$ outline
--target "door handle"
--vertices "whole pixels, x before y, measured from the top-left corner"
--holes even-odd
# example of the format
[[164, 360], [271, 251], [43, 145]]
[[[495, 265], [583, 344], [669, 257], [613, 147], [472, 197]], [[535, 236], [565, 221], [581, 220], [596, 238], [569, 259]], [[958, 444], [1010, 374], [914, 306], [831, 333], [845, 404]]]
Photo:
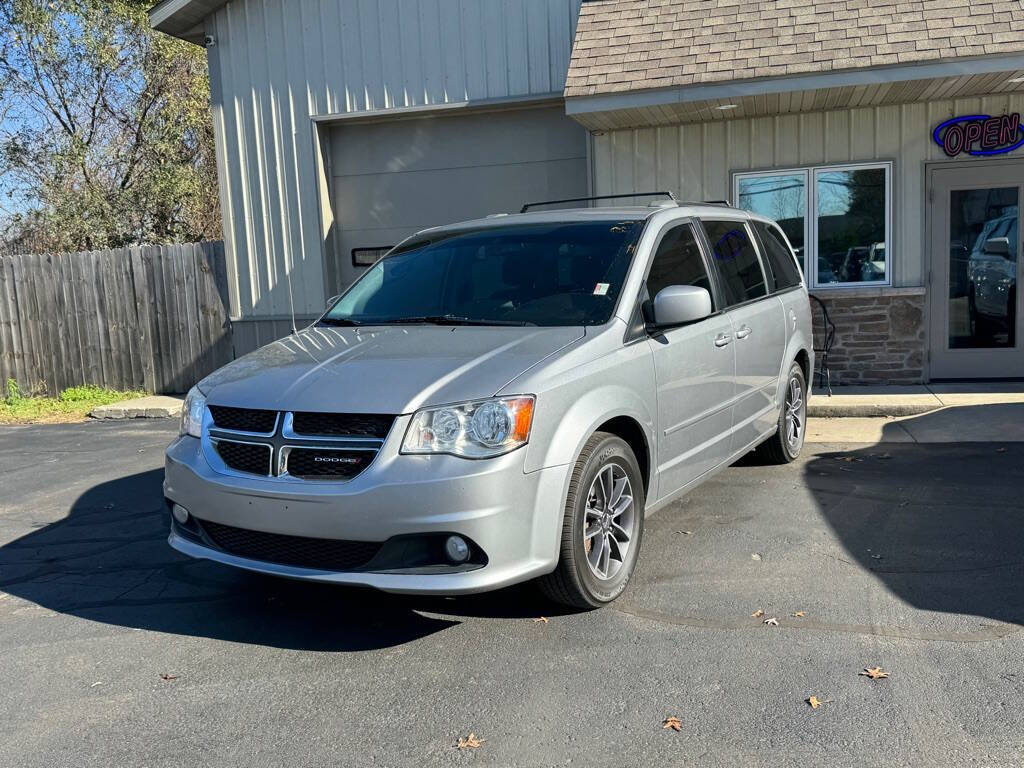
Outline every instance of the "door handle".
[[751, 335], [752, 330], [748, 325], [743, 325], [737, 330], [735, 335], [737, 339], [744, 339]]
[[716, 347], [723, 347], [731, 343], [732, 339], [732, 335], [725, 333], [720, 333], [715, 337], [714, 343]]

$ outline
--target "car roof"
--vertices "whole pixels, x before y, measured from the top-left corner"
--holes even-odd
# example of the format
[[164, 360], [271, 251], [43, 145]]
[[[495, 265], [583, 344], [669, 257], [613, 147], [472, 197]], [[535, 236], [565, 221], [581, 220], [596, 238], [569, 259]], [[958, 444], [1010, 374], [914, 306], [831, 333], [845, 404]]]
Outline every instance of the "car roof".
[[426, 229], [417, 234], [503, 227], [512, 225], [551, 224], [596, 221], [642, 221], [656, 214], [667, 211], [675, 212], [678, 218], [701, 216], [727, 216], [731, 218], [743, 218], [770, 221], [761, 216], [723, 204], [691, 203], [686, 202], [678, 203], [666, 202], [662, 204], [646, 206], [608, 206], [537, 211], [522, 213], [497, 213], [484, 218], [459, 222]]

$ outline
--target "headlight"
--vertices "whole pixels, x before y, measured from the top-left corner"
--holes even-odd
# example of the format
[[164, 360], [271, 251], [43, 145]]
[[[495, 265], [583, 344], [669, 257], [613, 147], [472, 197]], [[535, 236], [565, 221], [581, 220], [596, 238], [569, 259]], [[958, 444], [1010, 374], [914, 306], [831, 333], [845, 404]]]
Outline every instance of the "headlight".
[[445, 453], [468, 458], [485, 458], [504, 454], [527, 443], [531, 428], [534, 403], [534, 396], [516, 396], [420, 410], [414, 415], [405, 435], [401, 451], [405, 454]]
[[194, 386], [189, 392], [183, 405], [179, 434], [183, 435], [187, 434], [197, 438], [201, 437], [202, 422], [206, 406], [206, 397]]

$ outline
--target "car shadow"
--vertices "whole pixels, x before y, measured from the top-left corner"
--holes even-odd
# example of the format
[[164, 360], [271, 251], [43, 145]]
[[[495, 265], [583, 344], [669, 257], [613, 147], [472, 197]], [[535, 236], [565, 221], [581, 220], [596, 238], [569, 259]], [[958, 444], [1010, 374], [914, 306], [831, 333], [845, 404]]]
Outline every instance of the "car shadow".
[[[804, 466], [804, 480], [824, 518], [854, 562], [874, 576], [896, 596], [916, 609], [976, 617], [1024, 625], [1024, 442], [972, 442], [914, 443], [885, 441], [888, 433], [905, 438], [905, 433], [934, 436], [963, 424], [990, 424], [986, 439], [998, 439], [1007, 406], [949, 408], [885, 426], [882, 443], [851, 451], [818, 454]], [[1012, 411], [1018, 419], [1023, 406]]]
[[452, 598], [429, 598], [391, 595], [372, 590], [294, 581], [245, 572], [215, 563], [187, 558], [168, 546], [169, 521], [162, 496], [162, 468], [102, 482], [80, 495], [64, 518], [0, 547], [0, 590], [50, 610], [118, 626], [291, 649], [323, 651], [355, 651], [386, 648], [406, 643], [458, 625], [461, 617], [524, 618], [538, 615], [538, 595], [528, 586], [505, 590], [499, 598], [486, 595]]

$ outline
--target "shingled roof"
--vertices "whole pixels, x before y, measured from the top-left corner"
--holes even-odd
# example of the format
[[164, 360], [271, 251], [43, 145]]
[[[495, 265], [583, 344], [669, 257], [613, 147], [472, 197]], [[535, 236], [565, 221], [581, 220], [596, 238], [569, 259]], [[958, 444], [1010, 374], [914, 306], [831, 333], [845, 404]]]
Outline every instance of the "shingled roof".
[[567, 98], [639, 90], [826, 72], [1001, 54], [1024, 52], [1024, 1], [920, 0], [763, 0], [757, 3], [740, 0], [583, 0], [565, 91]]

